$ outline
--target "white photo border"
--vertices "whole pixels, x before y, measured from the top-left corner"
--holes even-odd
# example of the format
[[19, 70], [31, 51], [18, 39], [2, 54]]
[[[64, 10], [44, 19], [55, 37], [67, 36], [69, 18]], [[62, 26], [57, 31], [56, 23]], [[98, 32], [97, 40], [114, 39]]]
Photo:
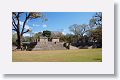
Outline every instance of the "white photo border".
[[[1, 5], [0, 10], [1, 10], [0, 17], [0, 21], [1, 25], [0, 34], [1, 39], [0, 40], [0, 50], [1, 48], [0, 57], [0, 65], [1, 65], [0, 69], [0, 73], [7, 74], [114, 74], [114, 4], [113, 0], [13, 0], [7, 1], [9, 0], [2, 0], [0, 4]], [[32, 11], [39, 12], [102, 12], [102, 36], [102, 58], [102, 62], [12, 62], [12, 18], [12, 12], [28, 12]]]

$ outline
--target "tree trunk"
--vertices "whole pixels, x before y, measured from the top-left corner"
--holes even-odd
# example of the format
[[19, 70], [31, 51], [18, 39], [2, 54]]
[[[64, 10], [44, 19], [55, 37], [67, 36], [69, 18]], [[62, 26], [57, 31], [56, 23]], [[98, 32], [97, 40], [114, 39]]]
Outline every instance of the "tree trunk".
[[18, 44], [17, 49], [22, 49], [22, 41], [21, 36], [19, 30], [17, 33], [17, 46]]

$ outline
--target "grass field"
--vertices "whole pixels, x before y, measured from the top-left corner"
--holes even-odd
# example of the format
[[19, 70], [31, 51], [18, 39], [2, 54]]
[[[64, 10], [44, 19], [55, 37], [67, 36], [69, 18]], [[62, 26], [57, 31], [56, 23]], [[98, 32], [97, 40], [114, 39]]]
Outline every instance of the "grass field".
[[102, 49], [80, 49], [78, 50], [58, 50], [42, 51], [13, 51], [12, 57], [12, 61], [15, 62], [102, 62]]

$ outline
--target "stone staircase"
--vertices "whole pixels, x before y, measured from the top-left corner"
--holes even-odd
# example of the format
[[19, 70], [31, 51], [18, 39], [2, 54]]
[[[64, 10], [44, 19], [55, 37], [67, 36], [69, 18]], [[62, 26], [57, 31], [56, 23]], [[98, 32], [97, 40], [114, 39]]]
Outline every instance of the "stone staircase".
[[63, 43], [61, 42], [57, 42], [56, 44], [52, 42], [46, 42], [48, 43], [43, 42], [45, 43], [38, 42], [37, 45], [31, 50], [65, 50], [67, 48], [63, 47]]

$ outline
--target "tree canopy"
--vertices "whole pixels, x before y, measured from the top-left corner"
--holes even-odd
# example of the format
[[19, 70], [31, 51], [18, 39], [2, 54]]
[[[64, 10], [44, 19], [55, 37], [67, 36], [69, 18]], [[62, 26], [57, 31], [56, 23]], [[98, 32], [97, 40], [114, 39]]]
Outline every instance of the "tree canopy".
[[43, 36], [50, 38], [51, 34], [51, 31], [46, 30], [44, 31], [43, 32]]

